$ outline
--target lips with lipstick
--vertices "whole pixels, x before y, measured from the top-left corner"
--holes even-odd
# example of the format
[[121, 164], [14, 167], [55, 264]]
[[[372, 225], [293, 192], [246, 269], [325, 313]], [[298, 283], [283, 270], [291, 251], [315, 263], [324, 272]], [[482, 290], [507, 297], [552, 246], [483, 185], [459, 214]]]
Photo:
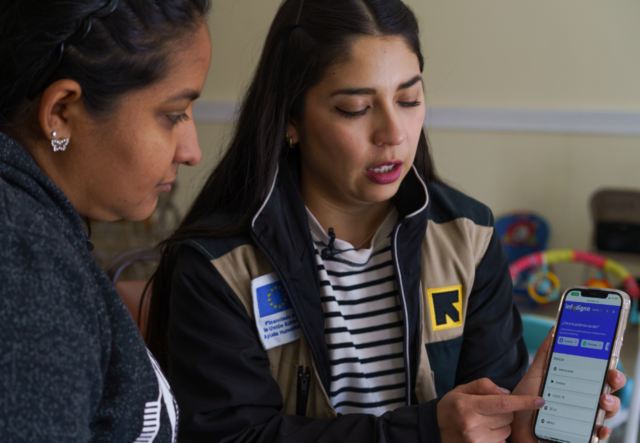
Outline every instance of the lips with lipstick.
[[365, 170], [365, 173], [372, 182], [383, 185], [394, 183], [400, 178], [402, 171], [402, 161], [392, 161], [369, 168]]

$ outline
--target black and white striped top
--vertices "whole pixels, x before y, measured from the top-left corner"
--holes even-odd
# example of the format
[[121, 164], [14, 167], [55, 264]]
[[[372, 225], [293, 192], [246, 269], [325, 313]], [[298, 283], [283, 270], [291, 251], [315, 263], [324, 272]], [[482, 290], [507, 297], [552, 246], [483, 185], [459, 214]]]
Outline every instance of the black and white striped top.
[[347, 242], [336, 239], [334, 245], [335, 249], [344, 251], [332, 257], [323, 258], [320, 253], [329, 243], [329, 237], [311, 213], [307, 211], [312, 235], [315, 245], [322, 300], [325, 316], [325, 331], [331, 366], [330, 400], [338, 413], [365, 413], [379, 416], [405, 404], [405, 372], [403, 354], [403, 320], [392, 260], [390, 236], [399, 215], [394, 208], [381, 225], [372, 239], [371, 248], [356, 250]]

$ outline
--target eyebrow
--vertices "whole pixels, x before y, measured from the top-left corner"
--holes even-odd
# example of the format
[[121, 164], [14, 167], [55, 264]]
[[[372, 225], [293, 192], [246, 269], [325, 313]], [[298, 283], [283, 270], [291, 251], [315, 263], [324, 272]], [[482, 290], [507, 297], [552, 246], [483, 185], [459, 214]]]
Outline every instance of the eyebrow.
[[[347, 88], [334, 91], [329, 97], [333, 97], [337, 95], [375, 95], [377, 91], [375, 88]], [[422, 78], [421, 75], [417, 75], [406, 82], [402, 83], [397, 89], [397, 92], [403, 90], [407, 89], [419, 82], [422, 82]]]
[[402, 84], [398, 87], [397, 91], [407, 89], [419, 82], [422, 82], [422, 77], [421, 75], [417, 75], [417, 76]]
[[193, 101], [199, 98], [201, 93], [195, 90], [187, 89], [172, 97], [167, 100], [166, 103], [170, 103], [185, 100], [183, 99], [188, 99], [189, 101]]

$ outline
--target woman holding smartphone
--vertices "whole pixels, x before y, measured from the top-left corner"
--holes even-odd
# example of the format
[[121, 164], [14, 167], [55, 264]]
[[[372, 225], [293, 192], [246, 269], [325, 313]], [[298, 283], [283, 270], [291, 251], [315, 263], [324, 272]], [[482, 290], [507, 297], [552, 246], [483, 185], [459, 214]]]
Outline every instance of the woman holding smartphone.
[[82, 220], [146, 219], [155, 208], [159, 194], [170, 190], [180, 164], [195, 165], [201, 158], [194, 125], [190, 118], [192, 105], [204, 83], [210, 64], [210, 38], [205, 22], [207, 0], [18, 0], [2, 3], [0, 17], [0, 442], [61, 442], [176, 442], [178, 412], [170, 389], [159, 368], [146, 349], [135, 324], [110, 281], [92, 258], [91, 245]]
[[508, 262], [494, 229], [490, 209], [442, 183], [435, 174], [423, 127], [425, 111], [422, 77], [423, 61], [415, 16], [400, 0], [285, 0], [270, 29], [256, 73], [243, 103], [232, 143], [176, 233], [166, 241], [163, 259], [154, 277], [147, 342], [167, 372], [181, 409], [181, 442], [367, 442], [501, 442], [511, 435], [518, 442], [531, 441], [530, 413], [545, 403], [538, 395], [540, 358], [524, 379], [528, 357], [522, 338], [522, 324], [513, 304]]

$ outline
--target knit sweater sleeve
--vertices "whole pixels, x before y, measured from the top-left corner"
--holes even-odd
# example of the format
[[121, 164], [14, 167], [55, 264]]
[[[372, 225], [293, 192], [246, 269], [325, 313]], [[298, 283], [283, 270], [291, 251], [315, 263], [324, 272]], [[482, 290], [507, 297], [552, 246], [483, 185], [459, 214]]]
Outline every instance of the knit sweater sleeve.
[[78, 270], [84, 264], [74, 262], [73, 254], [65, 254], [64, 246], [50, 238], [6, 226], [0, 226], [0, 441], [7, 442], [21, 441], [38, 442], [50, 441], [67, 442], [89, 441], [91, 437], [90, 426], [91, 417], [99, 402], [106, 358], [100, 344], [100, 322], [97, 314], [91, 314], [91, 298], [87, 296], [87, 285]]

